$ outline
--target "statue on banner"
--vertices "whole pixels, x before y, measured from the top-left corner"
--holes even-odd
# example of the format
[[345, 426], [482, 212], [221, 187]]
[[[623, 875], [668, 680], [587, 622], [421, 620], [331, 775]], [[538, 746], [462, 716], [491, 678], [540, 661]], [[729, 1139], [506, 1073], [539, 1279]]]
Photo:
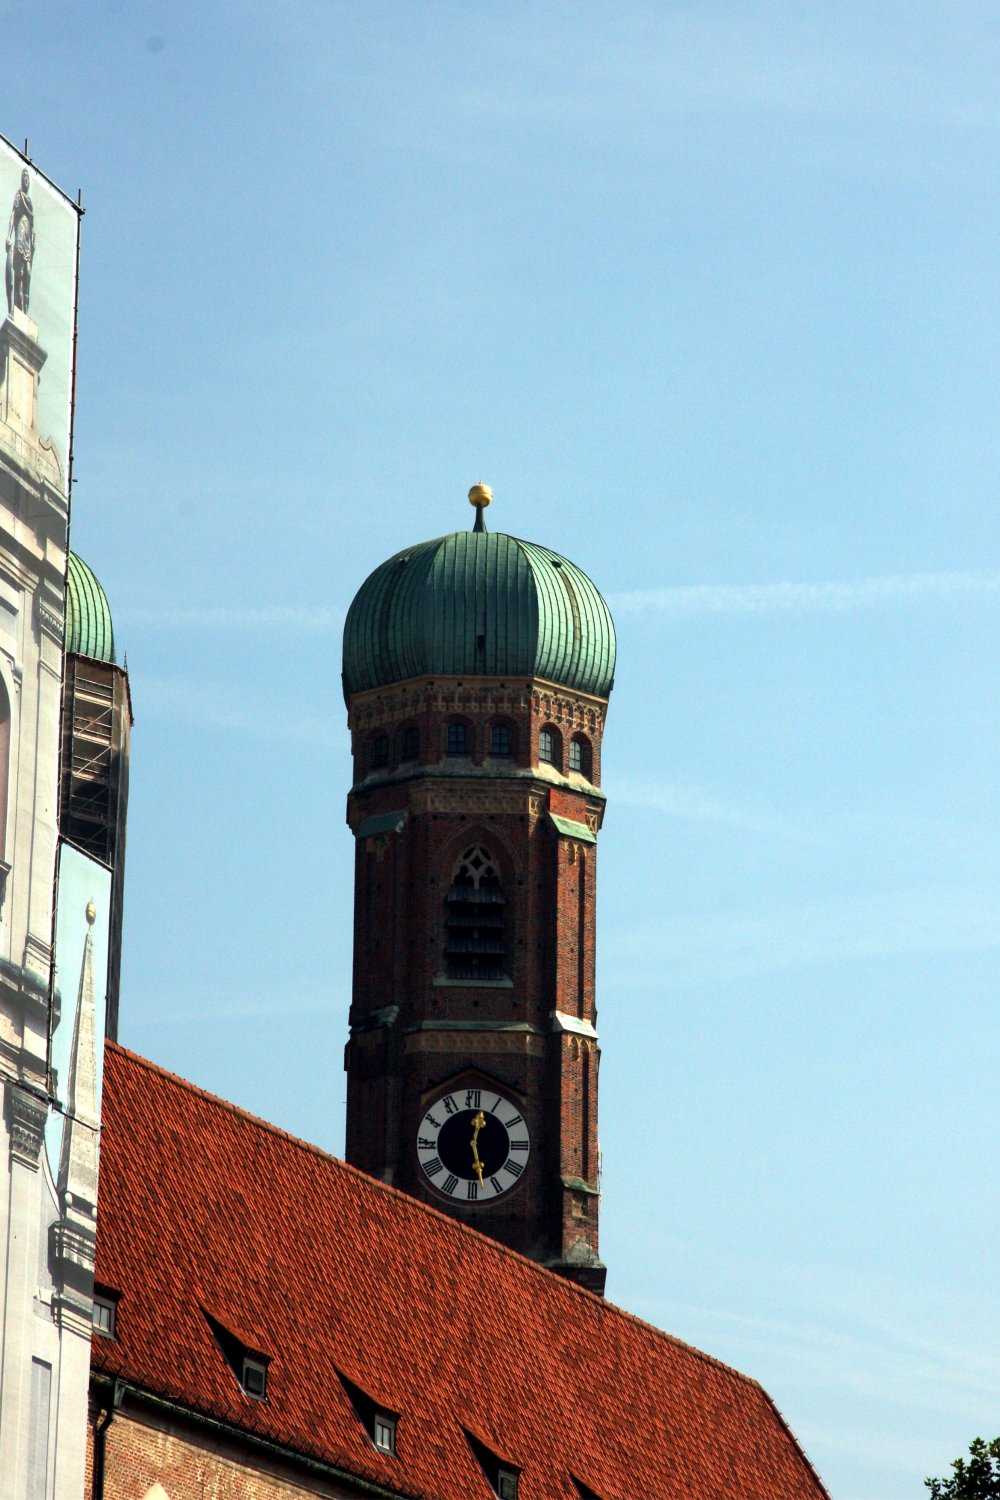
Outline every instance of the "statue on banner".
[[33, 208], [29, 192], [29, 173], [25, 168], [21, 175], [21, 185], [14, 198], [6, 240], [6, 289], [8, 312], [12, 314], [15, 306], [27, 315], [29, 303], [31, 274], [35, 243]]

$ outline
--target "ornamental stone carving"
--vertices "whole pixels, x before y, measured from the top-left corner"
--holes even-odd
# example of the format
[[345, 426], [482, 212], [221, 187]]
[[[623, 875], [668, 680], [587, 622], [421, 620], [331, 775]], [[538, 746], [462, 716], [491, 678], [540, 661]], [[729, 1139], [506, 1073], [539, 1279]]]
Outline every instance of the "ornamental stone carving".
[[12, 1161], [17, 1161], [34, 1171], [38, 1169], [48, 1110], [47, 1103], [11, 1080], [7, 1086], [7, 1107], [10, 1136], [10, 1153]]

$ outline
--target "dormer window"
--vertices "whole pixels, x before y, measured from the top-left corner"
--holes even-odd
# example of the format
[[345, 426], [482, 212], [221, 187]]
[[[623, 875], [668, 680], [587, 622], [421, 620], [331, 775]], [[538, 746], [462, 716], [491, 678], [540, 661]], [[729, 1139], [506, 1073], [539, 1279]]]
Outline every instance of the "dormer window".
[[116, 1327], [117, 1295], [108, 1291], [95, 1289], [93, 1296], [92, 1319], [94, 1332], [109, 1339], [114, 1339], [116, 1335]]
[[386, 1454], [395, 1454], [395, 1448], [396, 1419], [387, 1413], [376, 1410], [373, 1422], [373, 1439], [375, 1447]]
[[571, 1474], [571, 1479], [580, 1497], [580, 1500], [600, 1500], [600, 1497], [595, 1491], [580, 1480], [576, 1476]]
[[338, 1370], [337, 1373], [344, 1390], [358, 1418], [375, 1448], [382, 1453], [395, 1456], [398, 1419], [396, 1414], [381, 1406], [363, 1390]]
[[502, 1459], [471, 1433], [465, 1429], [465, 1436], [473, 1453], [480, 1465], [488, 1482], [499, 1500], [518, 1500], [520, 1472], [508, 1460]]
[[252, 1399], [266, 1401], [267, 1374], [270, 1358], [265, 1352], [252, 1346], [245, 1337], [228, 1328], [202, 1306], [202, 1311], [221, 1352], [243, 1392]]
[[266, 1384], [267, 1366], [265, 1361], [246, 1356], [243, 1361], [243, 1375], [241, 1383], [247, 1395], [262, 1400], [266, 1398]]

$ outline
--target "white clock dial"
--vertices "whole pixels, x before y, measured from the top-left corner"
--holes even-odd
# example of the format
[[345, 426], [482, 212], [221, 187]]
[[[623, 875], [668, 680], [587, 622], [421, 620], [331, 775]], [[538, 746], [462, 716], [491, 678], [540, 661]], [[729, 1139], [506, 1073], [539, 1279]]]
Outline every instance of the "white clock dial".
[[502, 1196], [516, 1186], [528, 1163], [530, 1140], [527, 1124], [517, 1105], [493, 1088], [456, 1088], [438, 1097], [423, 1114], [418, 1125], [417, 1155], [424, 1178], [437, 1191], [450, 1200], [469, 1206]]

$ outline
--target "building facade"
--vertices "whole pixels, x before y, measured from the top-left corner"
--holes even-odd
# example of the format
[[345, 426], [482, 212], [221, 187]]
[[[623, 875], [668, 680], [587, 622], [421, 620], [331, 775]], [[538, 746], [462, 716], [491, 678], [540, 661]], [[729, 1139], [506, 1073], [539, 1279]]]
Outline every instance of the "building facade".
[[[0, 1169], [6, 1177], [0, 1192], [0, 1493], [12, 1500], [77, 1500], [83, 1483], [95, 1232], [98, 1055], [95, 1034], [95, 980], [89, 904], [77, 902], [78, 946], [64, 967], [62, 995], [53, 967], [59, 835], [58, 776], [68, 535], [72, 381], [79, 212], [20, 154], [0, 141], [0, 202], [7, 213], [6, 316], [0, 327], [0, 993]], [[53, 1039], [57, 1036], [68, 1068], [53, 1065]]]

